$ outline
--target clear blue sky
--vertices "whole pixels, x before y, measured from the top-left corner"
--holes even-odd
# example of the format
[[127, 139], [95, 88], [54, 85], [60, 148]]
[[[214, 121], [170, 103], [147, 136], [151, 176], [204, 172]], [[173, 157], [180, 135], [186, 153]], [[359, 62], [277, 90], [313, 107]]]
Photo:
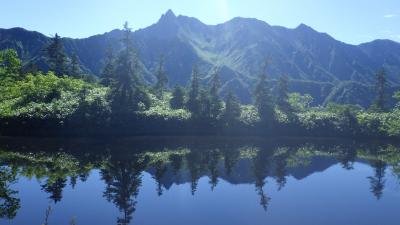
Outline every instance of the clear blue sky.
[[319, 31], [328, 33], [338, 40], [354, 44], [365, 42], [375, 39], [390, 39], [400, 42], [400, 0], [1, 0], [0, 19], [0, 28], [23, 27], [30, 30], [35, 30], [50, 36], [57, 32], [62, 36], [73, 37], [86, 37], [96, 34], [103, 33], [122, 26], [124, 21], [128, 21], [135, 30], [148, 26], [157, 21], [162, 14], [171, 9], [177, 14], [195, 17], [207, 24], [218, 24], [237, 16], [256, 18], [267, 22], [272, 25], [279, 25], [293, 28], [302, 23], [306, 24]]

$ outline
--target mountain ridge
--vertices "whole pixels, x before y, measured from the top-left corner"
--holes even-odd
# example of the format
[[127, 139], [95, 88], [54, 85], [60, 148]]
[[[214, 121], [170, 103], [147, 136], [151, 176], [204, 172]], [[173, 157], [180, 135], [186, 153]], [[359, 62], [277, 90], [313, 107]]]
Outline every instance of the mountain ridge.
[[[200, 67], [202, 81], [206, 84], [214, 68], [219, 68], [223, 87], [222, 94], [231, 89], [237, 93], [243, 102], [251, 102], [251, 91], [255, 83], [261, 67], [265, 60], [269, 61], [267, 72], [272, 80], [276, 79], [283, 74], [291, 78], [290, 89], [306, 93], [311, 91], [302, 91], [306, 82], [312, 83], [315, 104], [324, 104], [328, 96], [335, 101], [343, 103], [352, 103], [351, 96], [342, 99], [338, 96], [331, 96], [333, 90], [343, 82], [359, 83], [368, 88], [364, 90], [369, 96], [373, 96], [370, 86], [374, 83], [374, 73], [383, 66], [387, 70], [389, 84], [393, 86], [400, 86], [400, 43], [390, 40], [377, 40], [357, 45], [348, 44], [337, 40], [326, 33], [321, 33], [304, 24], [300, 24], [295, 28], [287, 28], [280, 26], [271, 26], [266, 22], [258, 19], [237, 17], [223, 23], [214, 25], [207, 25], [195, 18], [181, 15], [176, 16], [171, 9], [161, 16], [157, 22], [145, 28], [139, 29], [133, 32], [133, 41], [139, 52], [140, 60], [143, 66], [143, 76], [148, 83], [154, 82], [154, 73], [158, 59], [162, 53], [166, 56], [166, 68], [172, 88], [175, 84], [186, 85], [190, 78], [192, 65], [196, 64]], [[80, 59], [83, 68], [89, 73], [99, 75], [103, 64], [106, 49], [110, 44], [117, 52], [121, 47], [120, 42], [122, 31], [117, 29], [108, 32], [78, 39], [70, 38], [62, 38], [68, 56], [75, 52]], [[40, 65], [44, 65], [40, 50], [50, 42], [50, 37], [34, 31], [28, 31], [22, 28], [12, 28], [10, 29], [0, 29], [0, 49], [11, 48], [16, 49], [25, 63], [36, 62]], [[369, 98], [356, 103], [366, 107], [373, 100]], [[330, 83], [332, 87], [329, 91], [321, 90], [325, 87], [321, 83]], [[314, 93], [330, 92], [319, 97]]]

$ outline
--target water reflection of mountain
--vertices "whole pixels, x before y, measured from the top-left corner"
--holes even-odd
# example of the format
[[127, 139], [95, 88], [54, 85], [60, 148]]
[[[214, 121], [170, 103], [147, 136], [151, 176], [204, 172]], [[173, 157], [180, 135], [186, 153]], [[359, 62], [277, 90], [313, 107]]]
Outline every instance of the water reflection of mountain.
[[[252, 170], [252, 163], [251, 159], [240, 159], [238, 161], [230, 174], [227, 174], [223, 162], [219, 162], [217, 168], [219, 172], [219, 178], [222, 179], [231, 184], [253, 184], [255, 181], [254, 174]], [[315, 173], [322, 172], [334, 165], [338, 163], [334, 158], [328, 157], [323, 157], [317, 156], [310, 159], [307, 165], [301, 165], [288, 169], [286, 176], [291, 176], [298, 180], [301, 180]], [[187, 170], [181, 170], [174, 174], [173, 168], [168, 165], [166, 171], [160, 180], [163, 187], [168, 190], [173, 185], [179, 185], [189, 183], [191, 182], [191, 173]], [[266, 174], [269, 177], [277, 177], [276, 170], [276, 165], [272, 165], [271, 173]], [[156, 170], [155, 168], [150, 168], [145, 171], [155, 177]], [[199, 175], [201, 177], [211, 176], [209, 172], [205, 172]]]
[[222, 179], [231, 184], [251, 184], [255, 186], [255, 191], [259, 198], [259, 204], [267, 211], [271, 198], [264, 189], [268, 177], [276, 181], [279, 190], [285, 187], [287, 177], [293, 177], [299, 181], [311, 175], [325, 170], [334, 165], [339, 164], [346, 170], [352, 169], [354, 161], [359, 161], [369, 165], [375, 172], [365, 179], [368, 179], [370, 192], [378, 199], [382, 198], [385, 185], [386, 168], [390, 168], [395, 176], [400, 177], [400, 149], [397, 143], [356, 142], [347, 140], [342, 141], [332, 140], [289, 140], [231, 139], [213, 139], [209, 141], [203, 138], [198, 139], [178, 140], [164, 138], [160, 140], [147, 138], [136, 140], [88, 140], [14, 139], [0, 139], [0, 176], [0, 192], [4, 193], [8, 204], [0, 206], [0, 212], [8, 212], [0, 217], [14, 218], [20, 206], [18, 191], [11, 188], [10, 184], [17, 182], [19, 177], [35, 177], [41, 180], [41, 189], [55, 205], [63, 201], [63, 190], [69, 185], [73, 187], [87, 181], [92, 170], [100, 170], [101, 181], [107, 186], [102, 195], [122, 213], [117, 219], [119, 224], [129, 224], [133, 217], [142, 183], [141, 173], [148, 172], [158, 184], [157, 194], [162, 195], [164, 190], [176, 185], [189, 183], [191, 187], [191, 193], [195, 196], [199, 179], [203, 177], [208, 177], [211, 190], [218, 185], [218, 179]]

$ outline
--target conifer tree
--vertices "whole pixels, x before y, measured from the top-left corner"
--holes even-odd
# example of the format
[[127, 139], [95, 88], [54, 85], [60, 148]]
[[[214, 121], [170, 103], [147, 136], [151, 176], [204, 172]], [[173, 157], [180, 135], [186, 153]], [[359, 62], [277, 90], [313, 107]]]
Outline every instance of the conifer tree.
[[168, 80], [164, 67], [164, 57], [162, 54], [160, 57], [159, 64], [157, 69], [156, 76], [157, 80], [155, 85], [154, 88], [155, 93], [158, 98], [161, 99], [167, 86]]
[[199, 100], [199, 104], [200, 108], [198, 116], [204, 118], [212, 118], [211, 111], [212, 104], [210, 95], [209, 94], [207, 90], [202, 89], [201, 91], [200, 89]]
[[278, 81], [277, 96], [276, 103], [279, 109], [286, 114], [290, 114], [292, 111], [291, 107], [289, 103], [289, 99], [288, 82], [288, 78], [285, 76], [281, 76]]
[[191, 112], [193, 117], [198, 117], [200, 113], [200, 100], [199, 102], [200, 88], [199, 77], [197, 65], [193, 66], [191, 82], [188, 96], [188, 100], [186, 104], [186, 108]]
[[270, 88], [269, 83], [267, 79], [266, 72], [266, 65], [265, 65], [262, 72], [260, 73], [259, 80], [254, 93], [255, 103], [255, 105], [258, 111], [260, 118], [262, 122], [270, 124], [275, 119], [274, 104], [272, 97]]
[[141, 83], [138, 76], [140, 68], [139, 69], [138, 57], [135, 49], [132, 42], [131, 32], [131, 28], [129, 28], [127, 21], [124, 25], [124, 32], [122, 40], [123, 48], [119, 54], [115, 62], [115, 74], [113, 75], [115, 78], [115, 82], [113, 82], [111, 95], [112, 101], [112, 108], [113, 112], [125, 113], [129, 113], [140, 109], [149, 107], [150, 100], [149, 97]]
[[386, 78], [386, 73], [384, 69], [383, 68], [379, 71], [378, 71], [375, 77], [376, 79], [375, 88], [376, 94], [376, 98], [372, 106], [372, 109], [376, 111], [380, 111], [381, 112], [386, 110], [387, 98], [387, 88], [388, 86]]
[[109, 45], [106, 50], [105, 57], [104, 66], [101, 72], [101, 79], [100, 83], [105, 86], [110, 86], [112, 83], [115, 77], [114, 75], [115, 71], [115, 58], [114, 51], [111, 45]]
[[76, 78], [82, 78], [82, 72], [80, 66], [79, 59], [76, 53], [73, 53], [72, 57], [71, 57], [70, 74], [72, 76]]
[[172, 109], [180, 109], [184, 108], [185, 104], [185, 91], [182, 87], [177, 85], [173, 90], [172, 95], [172, 97], [170, 101], [170, 105]]
[[47, 47], [45, 50], [49, 67], [50, 70], [54, 72], [57, 76], [61, 76], [66, 74], [66, 61], [67, 57], [64, 51], [64, 48], [62, 42], [61, 37], [56, 33], [54, 37], [52, 38], [51, 42]]
[[225, 122], [226, 120], [227, 125], [229, 125], [231, 124], [239, 118], [241, 114], [241, 110], [240, 103], [236, 96], [234, 95], [232, 91], [229, 91], [225, 99], [225, 103], [224, 118]]
[[210, 96], [210, 115], [212, 118], [216, 118], [220, 115], [222, 110], [223, 104], [220, 98], [219, 93], [221, 86], [219, 75], [217, 71], [215, 71], [210, 81], [210, 90], [209, 88]]

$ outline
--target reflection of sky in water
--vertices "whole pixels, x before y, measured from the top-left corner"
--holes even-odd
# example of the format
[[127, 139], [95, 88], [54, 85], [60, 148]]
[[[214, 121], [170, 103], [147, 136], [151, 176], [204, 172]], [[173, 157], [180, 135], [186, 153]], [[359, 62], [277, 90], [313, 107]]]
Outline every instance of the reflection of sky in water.
[[[334, 165], [323, 171], [313, 173], [300, 180], [295, 179], [292, 175], [288, 177], [285, 187], [279, 191], [275, 180], [268, 176], [264, 191], [271, 199], [266, 213], [259, 204], [260, 198], [255, 189], [254, 184], [233, 184], [221, 179], [212, 192], [209, 177], [204, 176], [199, 179], [197, 188], [194, 197], [191, 193], [190, 183], [174, 184], [160, 196], [157, 195], [157, 183], [148, 172], [144, 172], [142, 178], [142, 184], [139, 190], [136, 207], [131, 224], [148, 224], [201, 225], [250, 224], [254, 225], [269, 224], [289, 225], [298, 224], [352, 224], [375, 225], [380, 224], [391, 225], [398, 224], [400, 217], [397, 211], [400, 207], [399, 182], [393, 175], [391, 170], [387, 169], [385, 175], [385, 187], [382, 198], [378, 200], [373, 196], [370, 190], [370, 182], [367, 177], [374, 175], [374, 169], [364, 163], [354, 163], [354, 170], [344, 170], [340, 164]], [[99, 170], [92, 170], [86, 183], [79, 181], [74, 190], [68, 185], [64, 188], [62, 200], [55, 205], [48, 199], [48, 194], [42, 191], [39, 183], [35, 178], [31, 179], [20, 177], [18, 183], [13, 185], [14, 189], [18, 190], [21, 201], [21, 207], [15, 219], [10, 221], [0, 220], [0, 224], [13, 224], [17, 225], [32, 224], [43, 224], [46, 209], [50, 203], [53, 207], [48, 224], [68, 224], [72, 217], [76, 217], [77, 224], [92, 224], [101, 225], [116, 224], [116, 219], [120, 214], [116, 207], [104, 198], [105, 183], [100, 177]]]

